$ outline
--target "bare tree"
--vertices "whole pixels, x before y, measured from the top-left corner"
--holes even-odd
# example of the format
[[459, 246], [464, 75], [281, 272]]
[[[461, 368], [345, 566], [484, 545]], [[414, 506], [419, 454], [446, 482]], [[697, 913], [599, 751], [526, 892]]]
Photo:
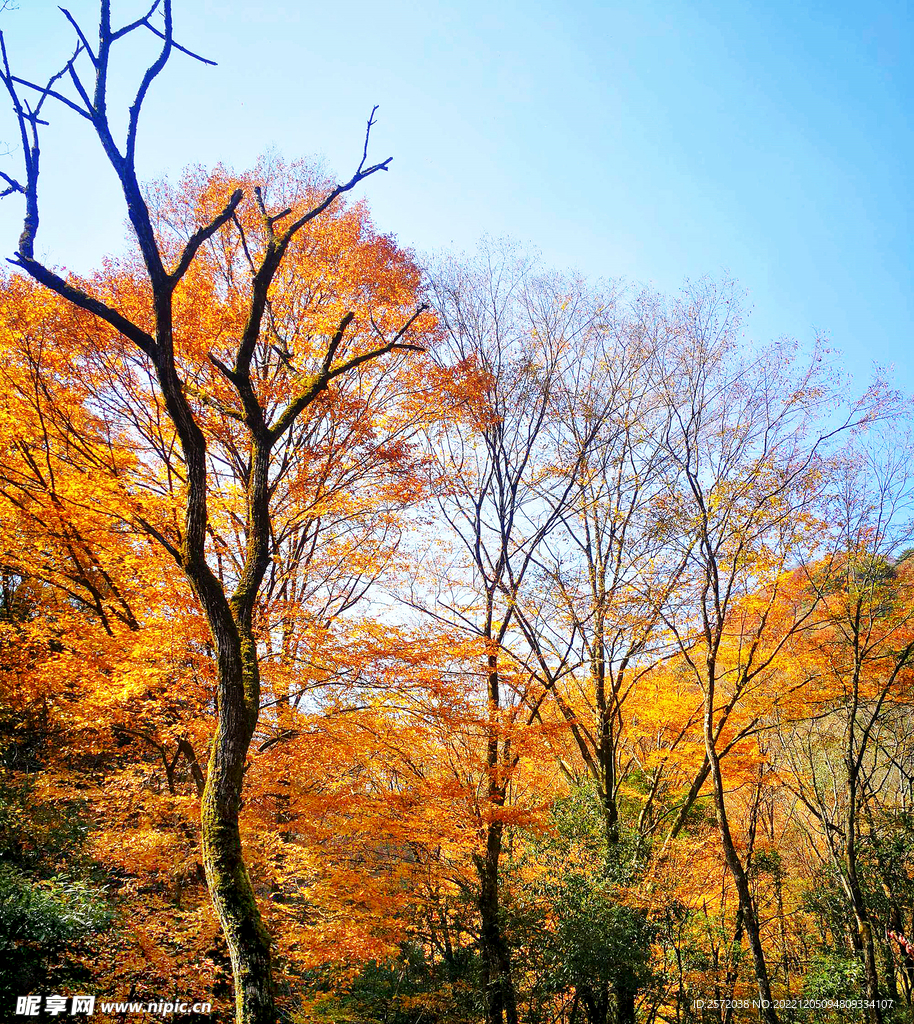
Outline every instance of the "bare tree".
[[415, 600], [426, 612], [478, 639], [483, 649], [486, 714], [481, 727], [485, 766], [485, 794], [479, 814], [479, 848], [474, 859], [479, 882], [478, 903], [487, 1024], [516, 1024], [518, 1017], [509, 946], [503, 929], [499, 875], [512, 782], [520, 757], [519, 733], [535, 719], [548, 691], [549, 680], [568, 668], [553, 664], [546, 676], [529, 638], [535, 636], [540, 590], [536, 561], [544, 542], [567, 511], [575, 477], [557, 472], [549, 423], [570, 353], [569, 338], [589, 320], [590, 312], [567, 298], [559, 283], [537, 276], [533, 262], [499, 246], [483, 246], [476, 262], [439, 265], [430, 275], [433, 300], [447, 337], [441, 349], [455, 361], [473, 365], [479, 376], [479, 391], [464, 422], [446, 427], [431, 439], [431, 450], [447, 480], [437, 506], [449, 529], [453, 552], [451, 563], [437, 568], [438, 592]]
[[[667, 326], [656, 298], [644, 292], [630, 304], [608, 298], [600, 301], [591, 329], [567, 340], [572, 352], [551, 423], [557, 457], [573, 476], [571, 500], [561, 517], [561, 529], [548, 539], [537, 561], [550, 585], [550, 611], [540, 618], [551, 620], [553, 630], [568, 633], [560, 646], [576, 650], [582, 671], [565, 674], [564, 682], [553, 679], [551, 689], [596, 787], [603, 810], [607, 843], [611, 848], [619, 844], [619, 788], [624, 776], [625, 705], [638, 680], [672, 650], [664, 638], [661, 611], [672, 597], [685, 555], [666, 546], [663, 501], [670, 478], [662, 442], [669, 413], [652, 378], [651, 366], [668, 340]], [[644, 827], [652, 814], [650, 797], [640, 823]], [[527, 631], [532, 645], [545, 629]], [[654, 776], [654, 797], [661, 781], [662, 766]]]
[[[851, 945], [864, 970], [869, 1020], [876, 1024], [883, 1020], [874, 928], [876, 916], [864, 891], [860, 860], [864, 847], [873, 850], [881, 872], [876, 817], [888, 818], [910, 787], [909, 753], [901, 740], [909, 725], [911, 664], [914, 653], [910, 564], [899, 557], [911, 541], [912, 480], [910, 439], [901, 432], [883, 427], [883, 436], [856, 443], [843, 454], [834, 473], [830, 520], [834, 529], [835, 556], [810, 568], [809, 589], [816, 606], [816, 629], [804, 661], [805, 671], [816, 680], [817, 699], [807, 719], [781, 722], [780, 737], [796, 795], [812, 815], [806, 825], [820, 837], [815, 846], [833, 870], [843, 892], [853, 925], [849, 930]], [[903, 931], [900, 911], [886, 883], [889, 912], [885, 927]], [[889, 953], [886, 981], [895, 990], [894, 967]]]
[[[737, 345], [738, 309], [731, 292], [704, 285], [687, 291], [680, 300], [681, 346], [670, 349], [657, 381], [672, 412], [664, 442], [676, 478], [670, 491], [670, 513], [680, 525], [683, 550], [689, 552], [679, 582], [680, 603], [662, 614], [702, 694], [705, 753], [723, 852], [738, 895], [740, 928], [749, 940], [764, 1020], [777, 1024], [761, 933], [761, 924], [749, 882], [747, 866], [735, 838], [721, 765], [722, 721], [739, 704], [770, 690], [772, 705], [788, 696], [775, 682], [780, 655], [809, 620], [812, 608], [792, 605], [782, 596], [794, 570], [813, 555], [817, 546], [816, 511], [822, 512], [828, 442], [856, 418], [859, 409], [842, 416], [840, 399], [826, 379], [818, 355], [797, 367], [794, 350], [781, 346], [743, 358]], [[756, 719], [748, 732], [763, 725]]]

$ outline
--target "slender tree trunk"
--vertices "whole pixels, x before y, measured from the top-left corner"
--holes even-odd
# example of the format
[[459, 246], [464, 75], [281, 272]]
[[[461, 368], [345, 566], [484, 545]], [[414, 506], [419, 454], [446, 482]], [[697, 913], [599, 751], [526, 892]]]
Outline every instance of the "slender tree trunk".
[[[705, 716], [705, 730], [706, 750], [712, 778], [716, 811], [725, 859], [736, 888], [743, 924], [752, 953], [761, 1007], [761, 1017], [769, 1024], [779, 1024], [777, 1015], [773, 1005], [769, 976], [760, 937], [760, 927], [747, 876], [732, 838], [730, 830], [719, 759], [715, 750], [709, 697], [709, 704]], [[709, 677], [713, 679], [713, 665]]]
[[[743, 914], [741, 906], [737, 911], [733, 940], [731, 944], [731, 956], [727, 968], [725, 992], [728, 998], [733, 997], [735, 983], [738, 975], [738, 963], [736, 954], [741, 949], [743, 934]], [[724, 1011], [722, 1017], [723, 1024], [732, 1024], [734, 1007], [728, 1005]]]
[[[889, 909], [889, 927], [897, 933], [904, 933], [900, 909], [895, 899], [889, 880], [889, 872], [883, 855], [877, 842], [874, 849], [881, 887]], [[885, 989], [889, 997], [896, 1003], [900, 1003], [900, 997], [892, 947], [891, 943], [887, 942], [884, 973]], [[875, 830], [870, 809], [865, 803], [864, 808], [870, 827], [871, 832]], [[904, 985], [904, 972], [902, 967], [902, 982]]]
[[791, 976], [786, 925], [785, 911], [783, 899], [783, 882], [780, 867], [778, 867], [774, 880], [776, 900], [778, 911], [778, 918], [781, 947], [781, 959], [784, 972], [786, 989], [789, 996], [791, 988]]
[[860, 787], [859, 770], [860, 758], [855, 755], [857, 744], [855, 737], [860, 672], [858, 659], [853, 678], [854, 692], [854, 702], [847, 733], [845, 762], [848, 774], [847, 787], [847, 820], [845, 832], [844, 857], [845, 887], [854, 917], [855, 928], [864, 965], [866, 994], [869, 1005], [866, 1015], [871, 1024], [882, 1024], [883, 1017], [879, 1002], [880, 998], [878, 973], [875, 956], [874, 943], [869, 915], [860, 885], [857, 869], [857, 850], [858, 814]]
[[684, 825], [687, 817], [699, 796], [700, 792], [710, 773], [710, 764], [706, 756], [694, 778], [689, 790], [677, 813], [676, 818], [665, 839], [660, 855], [661, 860], [665, 858], [672, 842], [678, 836]]
[[862, 956], [864, 966], [867, 1001], [871, 1004], [867, 1009], [867, 1019], [873, 1024], [882, 1024], [883, 1017], [879, 1002], [881, 998], [871, 922], [859, 884], [856, 868], [856, 852], [853, 846], [854, 830], [851, 826], [848, 830], [848, 844], [846, 850], [845, 867], [847, 878], [847, 891], [851, 901], [855, 927], [855, 945]]
[[871, 1004], [868, 1008], [868, 1017], [872, 1024], [883, 1024], [883, 1014], [880, 1004], [881, 998], [872, 927], [868, 915], [862, 920], [858, 918], [857, 923], [863, 942], [867, 1000]]
[[[597, 701], [599, 745], [596, 752], [601, 773], [599, 794], [602, 806], [607, 856], [611, 858], [617, 856], [620, 844], [619, 813], [616, 796], [618, 781], [616, 771], [616, 752], [619, 739], [614, 726], [614, 718], [618, 704], [618, 693], [621, 686], [621, 677], [607, 672], [605, 646], [602, 635], [602, 618], [599, 624], [600, 629], [593, 669]], [[614, 980], [613, 986], [618, 1024], [635, 1024], [635, 1005], [638, 989]], [[605, 989], [596, 1005], [601, 1017], [599, 1024], [609, 1019], [610, 1005], [608, 989]], [[610, 683], [607, 696], [607, 678]]]
[[516, 1002], [511, 971], [510, 952], [503, 933], [500, 912], [498, 869], [502, 843], [503, 827], [501, 822], [493, 822], [488, 826], [485, 856], [475, 858], [480, 881], [480, 892], [478, 904], [480, 915], [480, 941], [482, 965], [482, 978], [486, 1017], [486, 1024], [518, 1024]]
[[[503, 933], [500, 911], [499, 869], [504, 827], [502, 820], [493, 820], [485, 828], [485, 852], [474, 857], [480, 882], [478, 906], [480, 917], [480, 939], [483, 989], [487, 1024], [518, 1024], [515, 995], [511, 973], [510, 952]], [[488, 656], [488, 690], [489, 712], [487, 744], [488, 804], [493, 812], [503, 807], [505, 800], [505, 780], [501, 778], [501, 754], [499, 709], [501, 702], [498, 656], [491, 650]], [[491, 641], [492, 606], [490, 597], [487, 622], [487, 632]]]
[[608, 983], [604, 983], [601, 987], [598, 1003], [598, 1019], [596, 1024], [608, 1024], [610, 1008], [610, 992]]
[[591, 662], [591, 668], [594, 684], [597, 713], [597, 728], [598, 744], [596, 752], [601, 777], [598, 779], [600, 800], [602, 805], [606, 841], [609, 848], [616, 846], [619, 840], [618, 806], [616, 800], [617, 782], [616, 778], [615, 741], [612, 718], [615, 708], [610, 708], [607, 693], [606, 655], [603, 634], [603, 614], [599, 611], [605, 598], [604, 569], [602, 563], [596, 573], [596, 591], [594, 599], [598, 609], [595, 627], [596, 634]]
[[615, 752], [605, 710], [601, 710], [599, 717], [600, 744], [597, 750], [597, 755], [600, 772], [598, 791], [602, 812], [605, 842], [608, 850], [618, 847], [620, 837], [618, 807], [615, 795], [617, 786], [615, 775]]
[[[910, 1001], [909, 995], [910, 991], [908, 972], [903, 953], [899, 958], [899, 972], [902, 992], [899, 992], [898, 983], [899, 979], [896, 974], [894, 947], [891, 941], [888, 945], [886, 960], [886, 985], [890, 996], [897, 1002], [901, 1002], [902, 993], [906, 1002]], [[890, 917], [889, 922], [892, 930], [898, 934], [904, 934], [905, 931], [900, 908], [892, 899], [891, 889], [883, 879], [884, 890], [890, 903]]]

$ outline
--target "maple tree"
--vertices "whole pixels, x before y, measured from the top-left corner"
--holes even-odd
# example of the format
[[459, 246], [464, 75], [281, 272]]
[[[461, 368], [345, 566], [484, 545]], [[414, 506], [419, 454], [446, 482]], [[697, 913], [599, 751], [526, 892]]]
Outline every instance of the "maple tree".
[[[389, 163], [368, 164], [369, 121], [362, 157], [351, 179], [338, 185], [272, 194], [265, 182], [214, 183], [188, 221], [158, 218], [137, 177], [136, 148], [139, 117], [148, 89], [176, 49], [170, 0], [162, 4], [163, 31], [153, 27], [150, 14], [120, 29], [112, 28], [110, 2], [102, 0], [97, 47], [93, 50], [77, 23], [78, 49], [60, 74], [42, 87], [14, 75], [4, 54], [3, 78], [17, 117], [24, 157], [24, 181], [7, 176], [8, 192], [24, 196], [26, 213], [14, 264], [40, 284], [117, 333], [140, 356], [141, 370], [157, 392], [157, 440], [166, 441], [164, 462], [181, 515], [166, 528], [135, 506], [129, 518], [163, 546], [184, 574], [202, 608], [215, 657], [217, 720], [202, 797], [201, 830], [206, 880], [232, 956], [239, 1021], [272, 1021], [275, 1017], [269, 937], [263, 925], [243, 857], [238, 819], [246, 756], [260, 716], [261, 666], [254, 612], [277, 545], [273, 518], [277, 488], [289, 473], [301, 416], [338, 378], [377, 358], [420, 347], [407, 338], [422, 312], [407, 281], [409, 312], [395, 288], [370, 307], [344, 309], [342, 296], [320, 309], [312, 325], [304, 318], [284, 335], [288, 314], [308, 297], [289, 293], [286, 304], [276, 298], [296, 244], [308, 237], [308, 226], [330, 210], [340, 197]], [[39, 224], [39, 127], [46, 102], [57, 100], [87, 119], [119, 181], [140, 257], [121, 286], [63, 277], [35, 257], [35, 242]], [[125, 141], [116, 145], [108, 107], [108, 72], [112, 49], [127, 35], [147, 29], [162, 40], [161, 50], [143, 76], [128, 116]], [[223, 282], [205, 281], [209, 305], [198, 290], [207, 250], [222, 257]], [[221, 483], [230, 472], [237, 510], [225, 521], [232, 541], [222, 539]], [[95, 80], [91, 95], [81, 82], [78, 60], [86, 59]], [[233, 554], [214, 572], [209, 555], [224, 544]], [[67, 72], [77, 96], [71, 100], [54, 87]], [[213, 310], [213, 320], [206, 325], [205, 309]]]

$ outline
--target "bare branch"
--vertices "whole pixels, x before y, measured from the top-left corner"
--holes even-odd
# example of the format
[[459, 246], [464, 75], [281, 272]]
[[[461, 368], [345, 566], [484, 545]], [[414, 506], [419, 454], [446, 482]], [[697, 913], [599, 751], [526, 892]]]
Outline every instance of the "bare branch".
[[[380, 170], [387, 170], [392, 158], [365, 168], [368, 141], [373, 123], [374, 108], [367, 127], [362, 159], [356, 171], [348, 181], [337, 185], [321, 202], [294, 221], [278, 239], [272, 237], [272, 228], [275, 221], [267, 217], [267, 225], [270, 232], [269, 244], [263, 262], [254, 275], [253, 292], [248, 320], [237, 353], [234, 371], [241, 379], [246, 378], [260, 332], [263, 317], [268, 301], [269, 288], [288, 247], [293, 238], [305, 225], [325, 211], [343, 194], [353, 189], [358, 183]], [[276, 216], [276, 221], [288, 215], [285, 210]]]
[[[178, 43], [172, 39], [171, 44], [172, 48], [204, 64], [211, 66], [217, 66], [217, 62], [196, 53]], [[164, 40], [165, 38], [164, 34], [152, 25], [147, 22], [146, 26], [153, 34]]]
[[21, 138], [27, 166], [27, 180], [31, 180], [29, 161], [30, 145], [25, 125], [25, 118], [21, 102], [15, 87], [15, 80], [11, 72], [5, 42], [5, 36], [0, 30], [0, 53], [3, 63], [3, 70], [2, 79], [12, 101], [19, 125]]
[[395, 350], [426, 351], [422, 346], [402, 342], [401, 340], [420, 315], [428, 308], [422, 304], [408, 319], [398, 331], [392, 340], [384, 345], [353, 357], [336, 367], [332, 367], [332, 361], [346, 331], [354, 317], [354, 313], [349, 313], [343, 318], [337, 331], [328, 346], [321, 371], [313, 378], [308, 388], [288, 405], [274, 425], [269, 430], [271, 445], [290, 428], [302, 411], [316, 399], [334, 378], [348, 372], [362, 364]]
[[4, 197], [15, 192], [25, 194], [26, 190], [17, 180], [8, 175], [4, 172], [0, 171], [0, 178], [7, 183], [8, 188], [1, 193], [0, 194], [0, 198]]
[[183, 557], [179, 549], [174, 546], [160, 531], [139, 514], [135, 514], [134, 518], [144, 531], [154, 538], [169, 554], [179, 566], [183, 566]]
[[164, 68], [169, 58], [172, 47], [172, 34], [173, 30], [171, 0], [164, 0], [165, 35], [160, 36], [165, 42], [157, 59], [147, 68], [136, 94], [134, 102], [130, 107], [125, 155], [127, 166], [132, 170], [135, 163], [135, 156], [136, 138], [139, 116], [148, 90], [154, 80]]
[[69, 69], [70, 78], [85, 106], [87, 114], [91, 119], [91, 114], [94, 113], [91, 101], [76, 70], [75, 65], [71, 62]]
[[148, 26], [149, 20], [160, 4], [162, 0], [154, 0], [153, 4], [144, 16], [114, 32], [110, 32], [110, 40], [113, 42], [142, 26]]
[[223, 376], [231, 383], [237, 387], [238, 383], [236, 374], [230, 369], [217, 357], [213, 353], [208, 353], [208, 357], [210, 361]]
[[57, 8], [63, 13], [76, 32], [84, 49], [95, 67], [98, 68], [98, 61], [89, 44], [87, 39], [79, 25], [69, 11], [62, 7]]
[[364, 161], [354, 175], [346, 182], [336, 186], [324, 200], [297, 220], [288, 229], [282, 240], [286, 244], [299, 230], [326, 210], [342, 195], [351, 190], [364, 179], [379, 171], [386, 171], [392, 161], [392, 157], [387, 159], [366, 169], [362, 169]]
[[[88, 120], [92, 119], [90, 112], [84, 109], [61, 93], [47, 86], [42, 86], [17, 76], [12, 76], [11, 81], [41, 94], [42, 100], [48, 96], [53, 98]], [[60, 74], [70, 72], [72, 77], [69, 61]], [[39, 123], [48, 124], [43, 121]]]
[[243, 192], [239, 189], [234, 191], [228, 202], [220, 214], [215, 217], [209, 224], [199, 228], [192, 236], [188, 242], [175, 269], [169, 276], [173, 284], [177, 284], [187, 271], [201, 245], [216, 233], [228, 220], [232, 219], [239, 204], [243, 197]]
[[139, 347], [149, 358], [155, 358], [158, 349], [154, 338], [120, 313], [108, 306], [100, 300], [82, 291], [30, 256], [20, 251], [15, 258], [6, 261], [24, 270], [34, 279], [78, 307], [102, 319]]
[[371, 129], [375, 123], [375, 115], [378, 108], [377, 103], [372, 109], [366, 127], [362, 158], [358, 167], [357, 173], [362, 171], [367, 160], [368, 149], [370, 140]]

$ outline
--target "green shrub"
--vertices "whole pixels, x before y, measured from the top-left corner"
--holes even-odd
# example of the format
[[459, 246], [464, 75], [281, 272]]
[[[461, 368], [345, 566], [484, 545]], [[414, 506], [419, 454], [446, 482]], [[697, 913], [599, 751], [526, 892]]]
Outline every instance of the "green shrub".
[[59, 962], [62, 954], [87, 937], [106, 928], [111, 920], [111, 913], [101, 893], [82, 881], [64, 876], [43, 880], [31, 877], [10, 865], [0, 863], [0, 991], [6, 999], [28, 992], [41, 985], [56, 970], [64, 966]]

